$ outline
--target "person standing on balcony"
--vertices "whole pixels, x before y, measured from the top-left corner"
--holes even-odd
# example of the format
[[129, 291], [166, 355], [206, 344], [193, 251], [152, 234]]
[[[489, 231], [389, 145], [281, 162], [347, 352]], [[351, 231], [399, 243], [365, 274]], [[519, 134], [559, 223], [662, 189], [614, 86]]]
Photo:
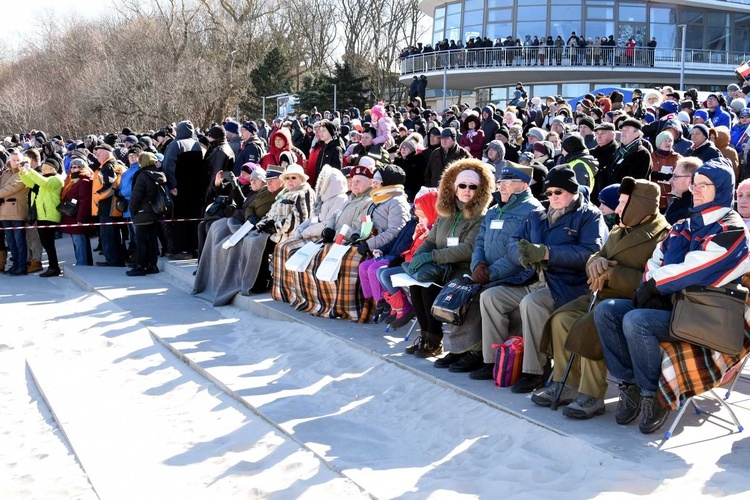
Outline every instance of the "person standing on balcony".
[[562, 38], [558, 35], [554, 42], [555, 50], [554, 48], [556, 65], [559, 66], [562, 64], [562, 60], [563, 52], [565, 44]]
[[655, 49], [657, 46], [657, 42], [655, 37], [652, 37], [648, 44], [647, 43], [648, 50], [647, 55], [648, 53], [648, 63], [650, 67], [654, 67], [655, 55]]

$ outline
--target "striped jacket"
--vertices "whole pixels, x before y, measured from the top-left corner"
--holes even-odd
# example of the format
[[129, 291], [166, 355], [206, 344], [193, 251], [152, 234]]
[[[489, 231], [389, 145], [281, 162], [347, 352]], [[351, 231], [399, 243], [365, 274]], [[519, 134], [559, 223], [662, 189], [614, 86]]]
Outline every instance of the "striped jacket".
[[735, 211], [727, 207], [713, 206], [699, 212], [693, 213], [691, 217], [675, 224], [665, 240], [656, 248], [646, 266], [643, 281], [654, 279], [658, 290], [663, 295], [670, 295], [692, 285], [715, 286], [722, 286], [732, 282], [739, 282], [743, 275], [749, 270], [747, 229], [741, 216]]

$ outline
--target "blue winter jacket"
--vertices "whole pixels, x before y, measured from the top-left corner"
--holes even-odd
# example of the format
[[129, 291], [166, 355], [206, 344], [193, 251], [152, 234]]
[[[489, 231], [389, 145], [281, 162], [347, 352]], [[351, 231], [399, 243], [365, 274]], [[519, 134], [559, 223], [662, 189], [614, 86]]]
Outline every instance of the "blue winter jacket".
[[512, 195], [505, 205], [492, 207], [485, 216], [475, 240], [475, 248], [472, 255], [471, 270], [473, 271], [479, 262], [485, 262], [489, 265], [490, 281], [502, 280], [502, 284], [517, 285], [531, 281], [535, 274], [533, 268], [526, 269], [511, 261], [508, 251], [508, 246], [513, 236], [524, 223], [532, 211], [544, 211], [540, 202], [533, 197], [528, 189], [526, 191]]
[[[578, 198], [575, 209], [561, 217], [554, 224], [550, 225], [547, 211], [532, 211], [526, 222], [514, 235], [512, 243], [524, 239], [532, 243], [545, 245], [549, 251], [549, 259], [546, 263], [547, 269], [544, 274], [549, 288], [557, 308], [586, 293], [588, 289], [587, 284], [587, 274], [585, 268], [588, 259], [592, 254], [601, 250], [608, 234], [607, 226], [599, 209], [589, 202], [582, 192]], [[513, 244], [508, 247], [511, 261], [520, 267], [517, 246]]]
[[[122, 173], [119, 189], [119, 195], [129, 202], [131, 200], [133, 178], [135, 174], [139, 169], [139, 164], [135, 164], [129, 165], [127, 170]], [[130, 218], [131, 216], [129, 209], [129, 203], [128, 204], [128, 209], [123, 213], [123, 217]]]
[[729, 113], [719, 106], [718, 105], [713, 113], [709, 111], [710, 120], [714, 127], [722, 126], [731, 127], [731, 116]]
[[419, 219], [412, 217], [393, 239], [379, 248], [385, 258], [392, 259], [399, 256], [404, 252], [410, 248], [413, 242], [414, 234]]

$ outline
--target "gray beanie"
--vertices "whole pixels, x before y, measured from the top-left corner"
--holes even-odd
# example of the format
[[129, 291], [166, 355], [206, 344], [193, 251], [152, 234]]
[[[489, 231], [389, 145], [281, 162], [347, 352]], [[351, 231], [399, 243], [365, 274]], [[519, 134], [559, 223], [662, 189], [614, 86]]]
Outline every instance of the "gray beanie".
[[531, 136], [535, 137], [540, 141], [544, 141], [546, 136], [546, 132], [542, 129], [537, 127], [532, 127], [534, 128], [529, 129], [527, 133], [527, 136]]

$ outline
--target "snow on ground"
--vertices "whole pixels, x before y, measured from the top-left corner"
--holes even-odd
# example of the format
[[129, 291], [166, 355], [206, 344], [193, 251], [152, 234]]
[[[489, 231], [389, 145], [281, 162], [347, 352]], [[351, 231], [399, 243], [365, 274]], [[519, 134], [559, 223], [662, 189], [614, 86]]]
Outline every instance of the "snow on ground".
[[[127, 278], [121, 269], [72, 268], [67, 279], [42, 280], [33, 276], [11, 279], [0, 276], [0, 310], [6, 342], [18, 360], [27, 359], [81, 462], [82, 470], [54, 430], [55, 424], [35, 405], [27, 409], [40, 425], [22, 432], [48, 454], [53, 447], [69, 472], [22, 448], [25, 440], [10, 443], [10, 450], [0, 450], [0, 470], [14, 482], [3, 498], [26, 498], [13, 462], [15, 456], [26, 456], [27, 481], [41, 492], [59, 492], [38, 498], [73, 498], [93, 493], [85, 474], [101, 498], [226, 498], [351, 498], [364, 492], [378, 498], [593, 498], [654, 497], [744, 496], [749, 489], [747, 440], [735, 440], [731, 454], [725, 444], [707, 449], [706, 460], [684, 460], [678, 452], [656, 452], [643, 461], [622, 460], [590, 444], [513, 415], [304, 324], [266, 319], [234, 307], [216, 309], [189, 295], [163, 276]], [[19, 401], [30, 396], [24, 372], [2, 363], [1, 388]], [[13, 431], [32, 420], [1, 411], [0, 427]], [[197, 367], [194, 371], [149, 335], [149, 331]], [[202, 377], [201, 373], [219, 381], [243, 406]], [[76, 283], [97, 291], [85, 293]], [[623, 430], [611, 422], [612, 433]]]

